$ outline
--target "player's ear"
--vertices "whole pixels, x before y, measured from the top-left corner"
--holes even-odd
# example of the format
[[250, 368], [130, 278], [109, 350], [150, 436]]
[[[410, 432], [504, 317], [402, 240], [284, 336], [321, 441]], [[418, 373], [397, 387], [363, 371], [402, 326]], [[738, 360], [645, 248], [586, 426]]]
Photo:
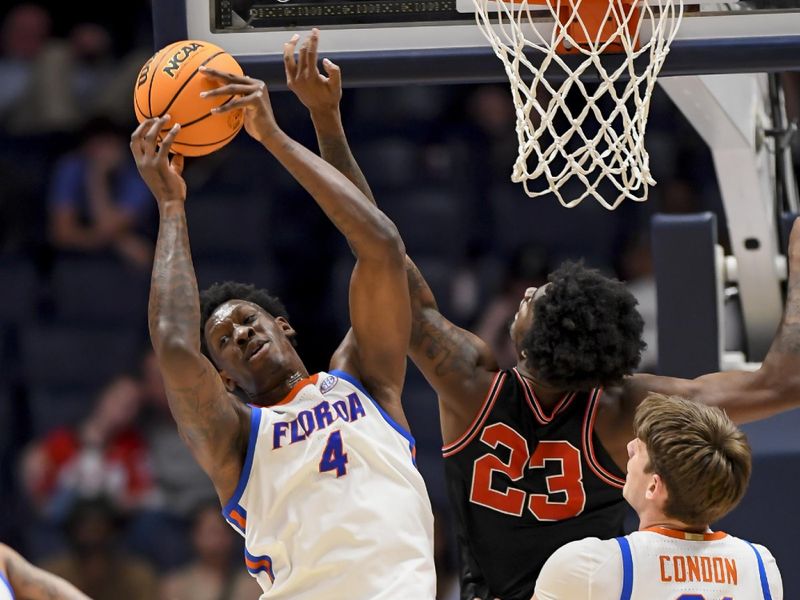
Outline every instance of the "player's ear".
[[297, 334], [293, 328], [286, 318], [282, 317], [278, 317], [274, 319], [276, 323], [279, 326], [286, 336], [288, 338], [292, 338]]
[[219, 374], [224, 386], [229, 393], [234, 393], [237, 386], [233, 379], [223, 370], [219, 370]]
[[664, 503], [669, 495], [663, 479], [657, 473], [653, 473], [650, 478], [646, 492], [647, 500], [660, 500]]

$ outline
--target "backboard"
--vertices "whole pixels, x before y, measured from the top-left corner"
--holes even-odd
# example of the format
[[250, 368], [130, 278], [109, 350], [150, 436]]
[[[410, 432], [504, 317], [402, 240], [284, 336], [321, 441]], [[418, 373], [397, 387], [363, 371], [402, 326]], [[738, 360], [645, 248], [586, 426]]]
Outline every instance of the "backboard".
[[[223, 47], [238, 58], [247, 72], [273, 83], [282, 82], [282, 45], [295, 31], [304, 32], [315, 26], [322, 29], [321, 53], [345, 67], [347, 85], [374, 85], [411, 82], [462, 82], [503, 81], [505, 76], [488, 44], [476, 26], [471, 0], [160, 0], [153, 3], [157, 47], [182, 39], [204, 39]], [[800, 3], [796, 0], [743, 0], [721, 3], [704, 0], [686, 0], [684, 19], [660, 76], [696, 74], [800, 70]], [[544, 13], [537, 27], [553, 27]]]

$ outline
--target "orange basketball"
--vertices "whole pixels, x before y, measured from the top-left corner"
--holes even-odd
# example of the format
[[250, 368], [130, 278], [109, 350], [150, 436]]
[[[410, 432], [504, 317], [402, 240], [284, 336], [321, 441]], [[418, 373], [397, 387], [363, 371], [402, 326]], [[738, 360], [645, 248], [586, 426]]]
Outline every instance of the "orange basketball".
[[243, 74], [241, 67], [232, 56], [214, 44], [197, 40], [188, 40], [173, 43], [160, 50], [143, 65], [136, 82], [134, 93], [134, 108], [138, 121], [169, 114], [171, 118], [163, 130], [163, 135], [177, 122], [181, 128], [172, 146], [174, 152], [187, 156], [199, 156], [208, 154], [222, 147], [233, 139], [243, 124], [242, 110], [212, 115], [210, 110], [231, 100], [234, 96], [204, 98], [200, 97], [201, 92], [213, 89], [221, 84], [202, 75], [198, 70], [201, 65], [237, 75]]

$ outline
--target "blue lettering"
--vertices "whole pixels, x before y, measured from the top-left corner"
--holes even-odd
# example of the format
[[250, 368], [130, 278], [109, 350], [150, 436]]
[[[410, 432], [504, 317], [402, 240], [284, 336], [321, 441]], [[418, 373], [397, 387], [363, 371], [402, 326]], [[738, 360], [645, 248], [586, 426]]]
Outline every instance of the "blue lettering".
[[318, 428], [323, 429], [331, 425], [335, 418], [330, 411], [330, 407], [329, 402], [325, 401], [313, 407], [315, 414]]
[[303, 411], [298, 414], [297, 420], [307, 436], [311, 434], [315, 429], [315, 425], [312, 412], [310, 411]]
[[273, 439], [273, 449], [279, 448], [282, 444], [282, 440], [283, 436], [285, 436], [288, 423], [284, 422], [277, 422], [274, 424]]
[[298, 421], [296, 419], [290, 422], [291, 442], [289, 443], [293, 444], [297, 442], [305, 440], [306, 436], [300, 433], [298, 425]]
[[338, 400], [332, 404], [327, 401], [323, 401], [316, 405], [310, 410], [303, 410], [292, 421], [282, 422], [274, 422], [273, 427], [273, 449], [284, 447], [287, 443], [287, 436], [289, 445], [306, 440], [315, 432], [327, 428], [339, 419], [350, 423], [367, 415], [361, 399], [357, 394], [353, 393], [347, 396], [346, 400]]
[[341, 400], [334, 402], [333, 407], [340, 418], [344, 420], [349, 422], [349, 416], [347, 406], [344, 401]]
[[348, 395], [349, 404], [350, 412], [350, 421], [355, 421], [361, 416], [367, 416], [364, 409], [357, 394], [353, 393]]

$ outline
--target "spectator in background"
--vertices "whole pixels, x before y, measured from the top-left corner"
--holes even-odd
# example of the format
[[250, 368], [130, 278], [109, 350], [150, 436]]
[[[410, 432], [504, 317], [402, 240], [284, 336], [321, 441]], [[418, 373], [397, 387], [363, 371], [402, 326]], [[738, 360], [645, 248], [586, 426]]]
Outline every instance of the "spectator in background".
[[165, 577], [161, 585], [161, 600], [252, 600], [260, 595], [261, 591], [259, 585], [243, 566], [242, 561], [241, 545], [220, 514], [217, 502], [202, 505], [196, 512], [191, 536], [195, 560], [184, 568]]
[[158, 586], [155, 574], [149, 565], [122, 552], [119, 547], [119, 537], [122, 521], [112, 502], [102, 496], [91, 499], [83, 499], [73, 506], [66, 523], [66, 529], [69, 551], [45, 563], [44, 568], [72, 583], [82, 591], [95, 600], [143, 600], [156, 598]]
[[33, 4], [20, 4], [8, 12], [0, 27], [0, 78], [4, 84], [0, 88], [0, 122], [8, 126], [12, 120], [13, 111], [22, 105], [33, 76], [34, 65], [41, 56], [50, 40], [52, 24], [50, 15], [44, 8]]
[[109, 119], [95, 117], [85, 125], [79, 150], [62, 158], [56, 166], [52, 182], [49, 200], [50, 237], [53, 245], [57, 250], [90, 253], [114, 252], [136, 268], [147, 269], [152, 259], [154, 243], [142, 234], [152, 210], [149, 191], [139, 177], [126, 149], [126, 138], [121, 129]]
[[191, 551], [189, 536], [192, 516], [197, 506], [210, 502], [216, 502], [216, 493], [209, 479], [193, 458], [188, 448], [180, 438], [174, 421], [171, 415], [159, 368], [153, 350], [148, 348], [141, 362], [141, 378], [143, 394], [143, 409], [140, 424], [149, 451], [151, 471], [155, 488], [155, 501], [148, 509], [137, 514], [130, 526], [129, 541], [131, 548], [138, 553], [147, 557], [161, 570], [173, 569], [184, 564]]
[[52, 522], [60, 522], [71, 510], [76, 501], [101, 494], [109, 498], [117, 510], [128, 512], [147, 504], [151, 497], [152, 483], [149, 471], [146, 443], [134, 426], [141, 402], [141, 391], [136, 381], [126, 375], [112, 381], [101, 393], [96, 406], [87, 419], [77, 428], [61, 428], [53, 431], [30, 448], [23, 459], [23, 484], [35, 507]]

